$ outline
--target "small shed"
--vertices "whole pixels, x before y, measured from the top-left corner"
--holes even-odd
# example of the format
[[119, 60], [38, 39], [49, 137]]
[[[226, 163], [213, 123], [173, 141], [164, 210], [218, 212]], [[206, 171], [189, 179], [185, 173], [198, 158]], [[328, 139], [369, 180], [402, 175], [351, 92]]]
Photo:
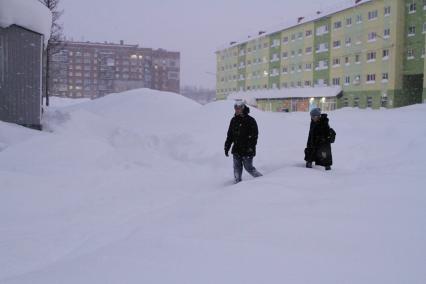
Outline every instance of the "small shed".
[[50, 30], [52, 18], [51, 13], [46, 7], [36, 0], [0, 0], [0, 120], [18, 124], [38, 129], [42, 129], [42, 108], [43, 60], [44, 48], [50, 35]]

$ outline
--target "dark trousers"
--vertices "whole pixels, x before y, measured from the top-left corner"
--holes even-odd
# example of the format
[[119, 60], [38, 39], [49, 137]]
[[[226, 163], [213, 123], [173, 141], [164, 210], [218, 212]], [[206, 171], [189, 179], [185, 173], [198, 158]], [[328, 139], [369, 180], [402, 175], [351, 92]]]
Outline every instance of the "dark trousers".
[[253, 165], [253, 156], [242, 156], [234, 154], [233, 157], [233, 161], [234, 173], [235, 183], [239, 183], [242, 179], [242, 176], [243, 166], [247, 172], [254, 177], [258, 177], [262, 176], [262, 174], [258, 172], [254, 166]]

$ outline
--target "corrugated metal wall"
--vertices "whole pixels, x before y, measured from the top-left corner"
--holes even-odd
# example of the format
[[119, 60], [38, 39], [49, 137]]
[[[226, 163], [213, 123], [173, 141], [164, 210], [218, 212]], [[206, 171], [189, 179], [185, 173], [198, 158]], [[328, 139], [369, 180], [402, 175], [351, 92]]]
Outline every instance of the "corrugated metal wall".
[[41, 128], [42, 80], [42, 64], [43, 38], [41, 35], [16, 26], [12, 26], [6, 29], [0, 28], [0, 120], [37, 128]]

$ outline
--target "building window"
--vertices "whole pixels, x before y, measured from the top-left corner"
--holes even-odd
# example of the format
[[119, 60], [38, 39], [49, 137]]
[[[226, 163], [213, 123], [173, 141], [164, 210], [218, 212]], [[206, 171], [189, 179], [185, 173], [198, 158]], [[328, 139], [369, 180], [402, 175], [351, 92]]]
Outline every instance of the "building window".
[[415, 36], [416, 30], [416, 26], [409, 26], [408, 31], [408, 35], [409, 37], [414, 36]]
[[376, 41], [377, 37], [377, 33], [375, 32], [370, 32], [368, 35], [368, 42], [372, 42]]
[[368, 12], [368, 20], [370, 21], [378, 18], [378, 10], [376, 10]]
[[345, 79], [345, 84], [346, 86], [350, 85], [350, 76], [346, 76]]
[[344, 107], [348, 107], [349, 105], [349, 101], [347, 97], [344, 98], [344, 104], [343, 102]]
[[352, 37], [346, 37], [345, 42], [346, 46], [349, 47], [350, 46], [352, 41], [351, 38]]
[[340, 58], [333, 58], [333, 67], [337, 67], [340, 66]]
[[317, 45], [316, 48], [316, 53], [326, 52], [328, 51], [328, 47], [329, 47], [328, 43], [321, 43]]
[[356, 18], [356, 23], [358, 24], [362, 23], [362, 15], [357, 15]]
[[415, 58], [415, 53], [413, 49], [411, 48], [410, 47], [407, 51], [407, 59], [410, 60]]
[[372, 97], [367, 97], [367, 107], [371, 108], [372, 106], [372, 100], [373, 102]]
[[360, 75], [356, 75], [354, 78], [354, 84], [356, 84], [357, 85], [361, 83], [361, 76]]
[[354, 99], [354, 103], [353, 106], [355, 107], [359, 107], [359, 97], [355, 97]]
[[338, 41], [334, 41], [333, 44], [333, 48], [338, 49], [336, 48], [340, 48], [341, 45], [341, 41], [339, 39]]
[[346, 21], [346, 26], [351, 26], [352, 24], [352, 18], [347, 18]]
[[327, 34], [329, 30], [329, 29], [328, 25], [323, 25], [325, 26], [321, 26], [316, 29], [316, 35], [319, 36], [324, 35], [322, 34]]
[[342, 26], [342, 22], [340, 21], [338, 21], [334, 23], [334, 29], [340, 29]]
[[[279, 39], [274, 39], [272, 44], [271, 47], [276, 47], [280, 45], [280, 43]], [[254, 49], [255, 51], [255, 46]]]
[[307, 71], [311, 71], [312, 69], [312, 63], [307, 63], [305, 66], [305, 70]]
[[388, 99], [386, 95], [385, 95], [381, 97], [381, 107], [387, 107], [388, 103]]
[[312, 36], [312, 30], [307, 30], [305, 34], [306, 37], [308, 37]]
[[347, 55], [345, 58], [345, 64], [348, 65], [350, 64], [349, 58]]
[[367, 74], [366, 78], [367, 80], [366, 79], [367, 84], [370, 83], [375, 83], [376, 77], [376, 75], [374, 74]]
[[283, 41], [284, 44], [287, 44], [289, 40], [288, 36], [284, 37], [282, 41]]
[[312, 47], [307, 47], [305, 50], [306, 54], [311, 54], [312, 52]]
[[303, 37], [303, 32], [299, 32], [298, 35], [298, 39], [302, 39]]
[[305, 86], [307, 87], [311, 86], [311, 81], [305, 81]]
[[376, 52], [368, 52], [367, 55], [367, 62], [374, 62], [376, 59]]
[[333, 78], [332, 81], [333, 86], [339, 86], [340, 84], [340, 78]]
[[411, 3], [409, 3], [408, 12], [410, 14], [415, 13], [416, 11], [416, 3], [414, 1]]
[[282, 58], [285, 59], [289, 58], [288, 57], [288, 52], [283, 52], [282, 54]]
[[386, 28], [388, 29], [384, 29], [384, 38], [386, 39], [390, 37], [390, 28]]
[[389, 74], [387, 73], [382, 73], [382, 82], [388, 82], [389, 78]]
[[384, 49], [383, 52], [383, 60], [387, 60], [389, 57], [390, 53], [389, 49]]
[[389, 16], [391, 13], [391, 8], [392, 7], [388, 6], [384, 8], [384, 16]]

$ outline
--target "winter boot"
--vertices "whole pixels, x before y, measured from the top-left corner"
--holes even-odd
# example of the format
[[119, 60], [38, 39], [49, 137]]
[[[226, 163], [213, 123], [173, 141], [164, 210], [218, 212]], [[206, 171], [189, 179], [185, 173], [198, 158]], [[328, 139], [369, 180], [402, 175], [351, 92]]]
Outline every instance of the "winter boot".
[[326, 166], [325, 169], [327, 171], [331, 170], [331, 167], [330, 166]]
[[306, 168], [312, 168], [312, 162], [306, 162]]

